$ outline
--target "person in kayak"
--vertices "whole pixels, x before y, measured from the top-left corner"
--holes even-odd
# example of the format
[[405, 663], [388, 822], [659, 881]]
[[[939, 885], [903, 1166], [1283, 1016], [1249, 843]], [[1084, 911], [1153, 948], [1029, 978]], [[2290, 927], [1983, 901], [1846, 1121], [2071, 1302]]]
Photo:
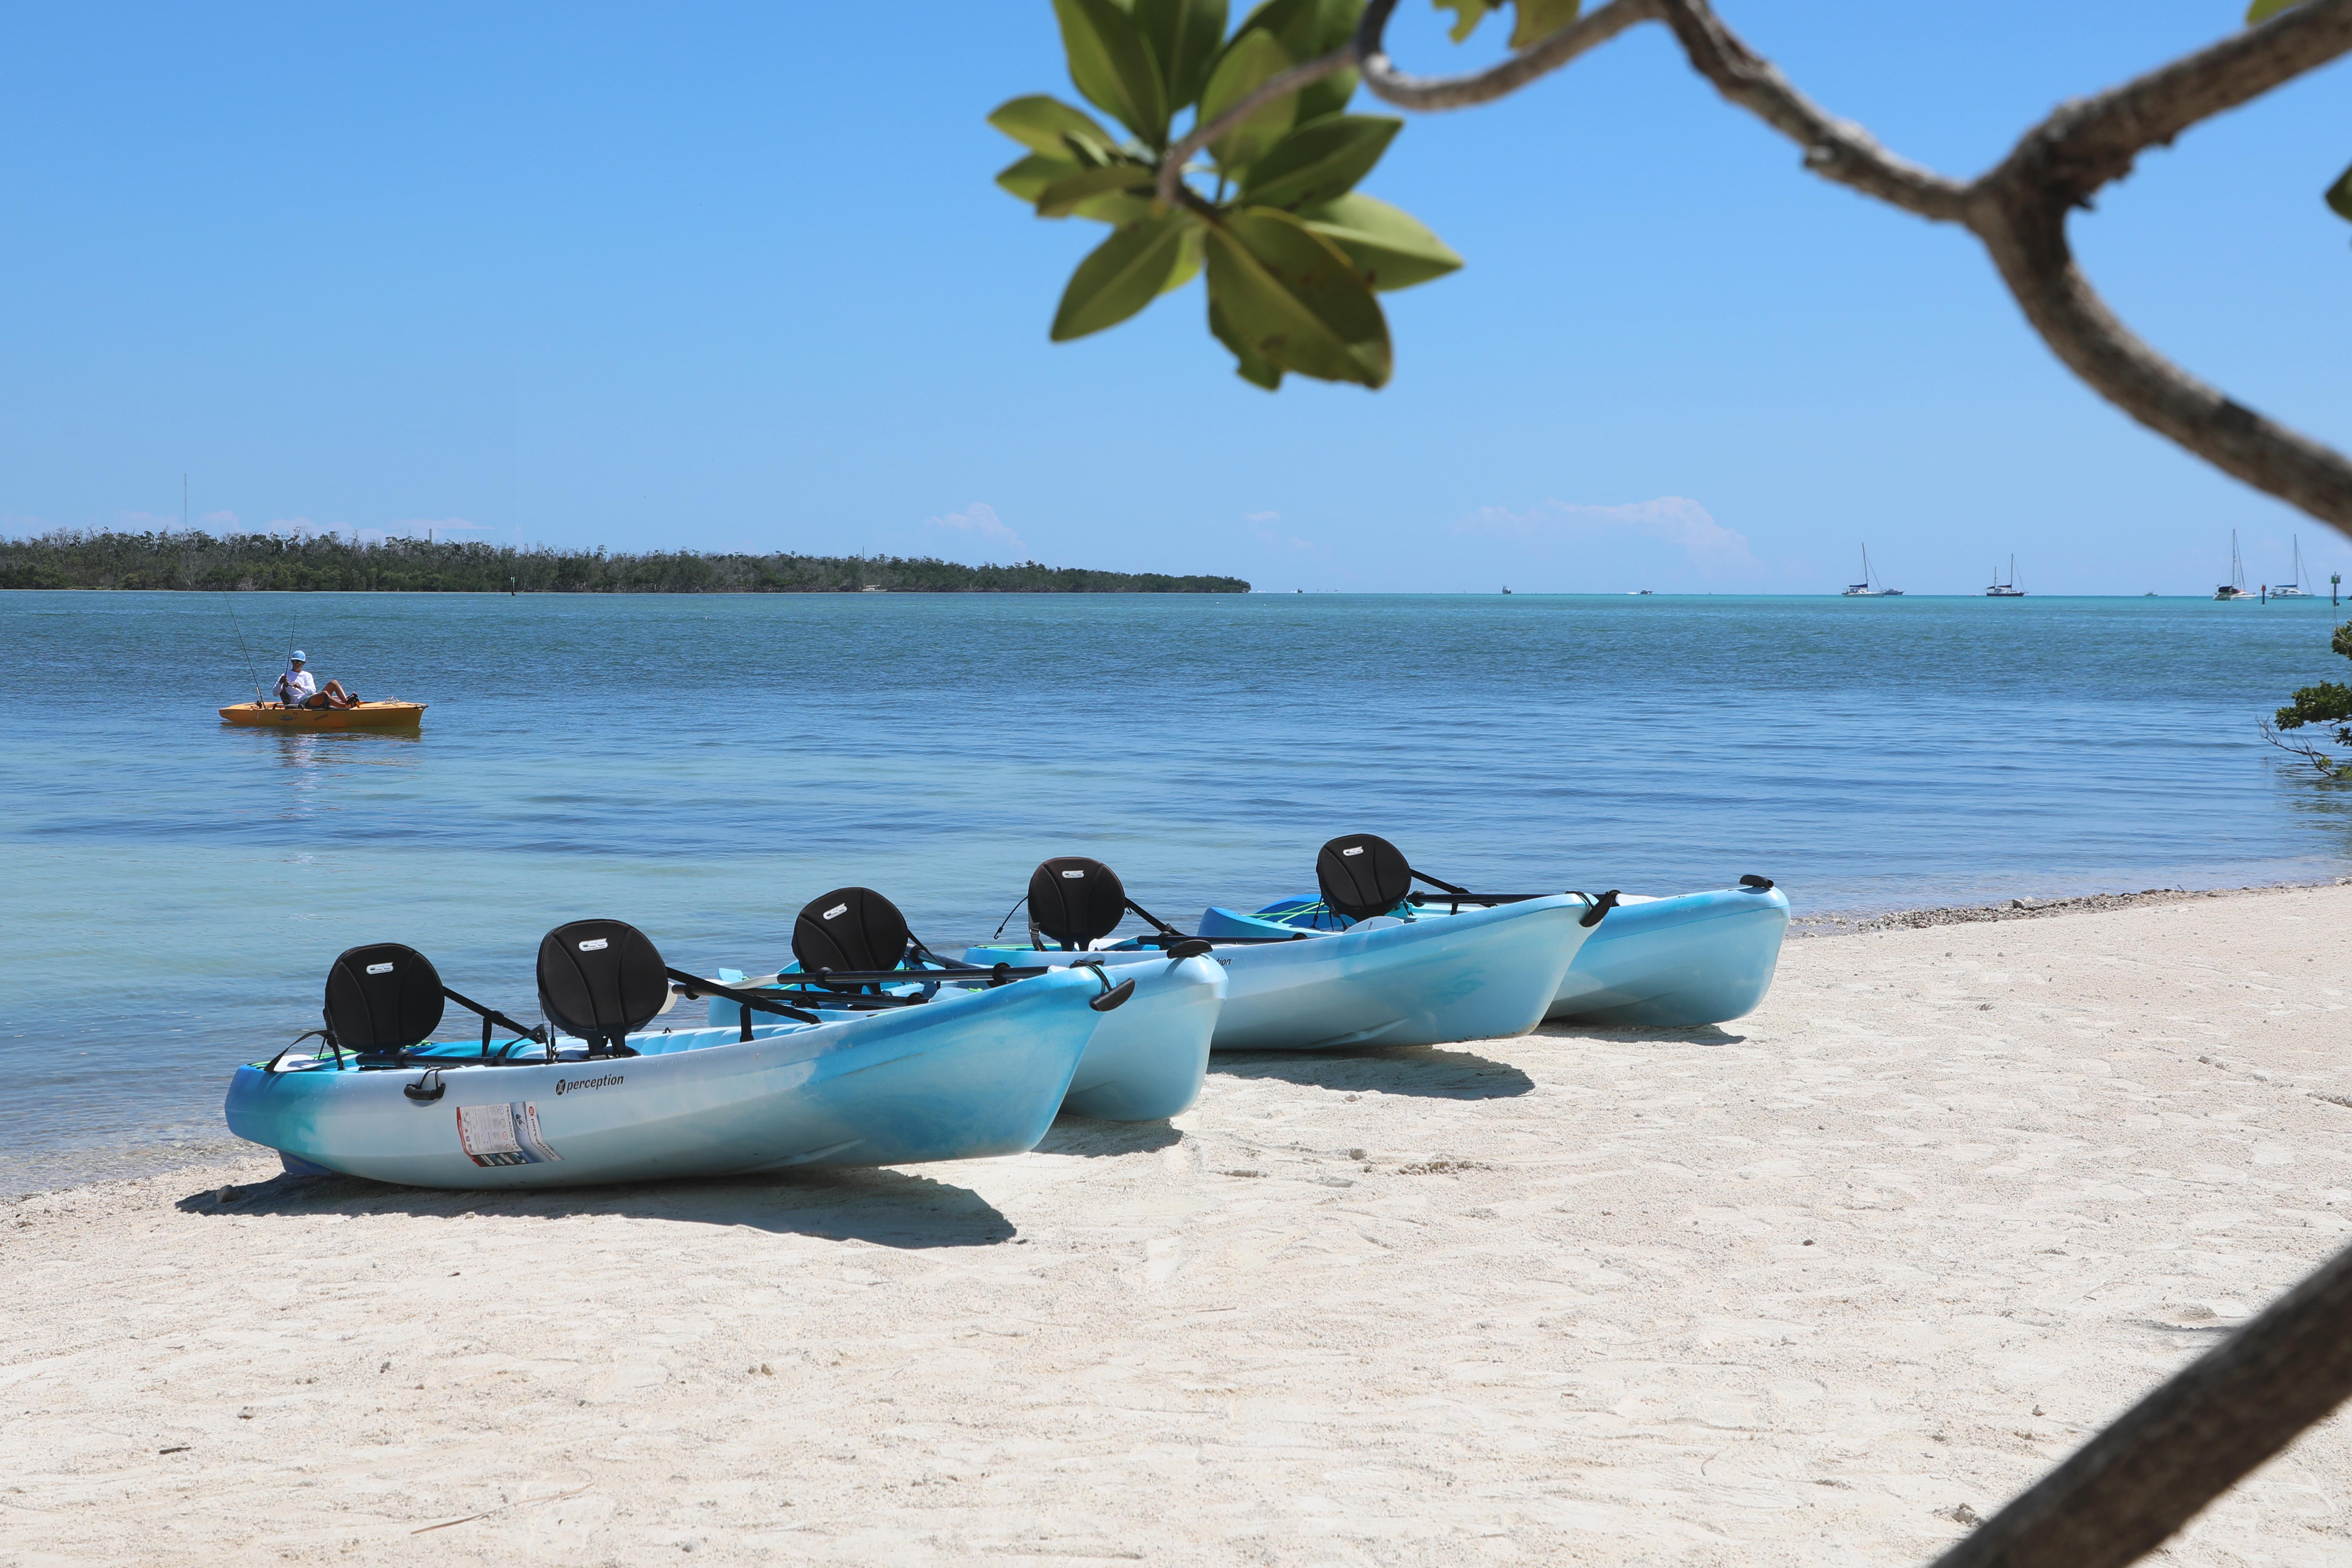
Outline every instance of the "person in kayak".
[[362, 700], [357, 693], [347, 689], [337, 680], [330, 679], [324, 690], [319, 689], [312, 675], [305, 669], [306, 657], [299, 648], [289, 655], [289, 668], [278, 679], [277, 698], [284, 707], [315, 709], [345, 709], [359, 706]]

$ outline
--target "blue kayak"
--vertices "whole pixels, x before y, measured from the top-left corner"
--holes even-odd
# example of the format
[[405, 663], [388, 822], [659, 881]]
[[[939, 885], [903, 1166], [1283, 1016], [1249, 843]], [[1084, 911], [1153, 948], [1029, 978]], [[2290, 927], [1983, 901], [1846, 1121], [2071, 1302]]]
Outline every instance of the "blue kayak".
[[[1429, 1045], [1521, 1035], [1540, 1022], [1579, 947], [1607, 923], [1587, 924], [1594, 904], [1579, 894], [1559, 894], [1434, 920], [1375, 919], [1353, 923], [1345, 931], [1299, 931], [1259, 921], [1237, 942], [1211, 941], [1209, 958], [1224, 971], [1227, 990], [1212, 1044], [1218, 1050]], [[1098, 962], [1115, 978], [1167, 963], [1163, 936], [1118, 942], [1095, 938], [1079, 950], [1057, 951], [1024, 944], [988, 944], [966, 949], [963, 961], [975, 964], [1053, 965]]]
[[[1181, 1114], [1196, 1103], [1203, 1085], [1213, 1035], [1227, 993], [1224, 970], [1206, 957], [1163, 958], [1158, 963], [1122, 965], [1118, 978], [1135, 981], [1135, 989], [1124, 1005], [1102, 1016], [1066, 1089], [1061, 1109], [1078, 1115], [1110, 1121], [1137, 1121], [1162, 1120]], [[796, 974], [796, 965], [771, 977], [751, 979], [730, 968], [718, 971], [717, 980], [729, 985], [764, 985]], [[739, 1007], [722, 997], [713, 996], [707, 1016], [713, 1026], [738, 1025]], [[954, 984], [939, 971], [908, 971], [924, 978], [888, 988], [903, 994], [928, 984]], [[1018, 962], [1034, 963], [1036, 955], [1024, 953]]]
[[[1746, 1015], [1760, 1004], [1773, 979], [1790, 914], [1786, 893], [1768, 883], [1659, 898], [1623, 895], [1573, 954], [1545, 1017], [1598, 1024], [1679, 1026], [1724, 1022]], [[1204, 939], [1262, 937], [1295, 930], [1346, 930], [1355, 923], [1318, 897], [1301, 896], [1276, 901], [1250, 914], [1213, 906], [1197, 928]], [[1482, 906], [1452, 901], [1444, 894], [1416, 894], [1400, 911], [1417, 922], [1467, 918]]]
[[[488, 1009], [480, 1040], [423, 1043], [433, 1022], [404, 1031], [353, 1003], [338, 1011], [331, 980], [328, 1037], [315, 1051], [295, 1047], [236, 1071], [224, 1108], [231, 1132], [282, 1152], [292, 1171], [328, 1171], [420, 1186], [451, 1188], [533, 1187], [773, 1171], [796, 1166], [873, 1166], [1003, 1155], [1031, 1150], [1050, 1127], [1098, 1024], [1109, 1015], [1089, 1005], [1105, 994], [1096, 973], [1065, 970], [989, 989], [947, 990], [924, 1005], [726, 1027], [654, 1028], [662, 972], [657, 954], [639, 999], [612, 1005], [609, 977], [594, 973], [568, 1008], [542, 958], [542, 1006], [555, 1026], [526, 1031]], [[425, 1018], [440, 1017], [439, 981], [421, 954], [389, 945], [347, 953], [347, 968], [386, 988], [412, 969], [432, 991]], [[586, 951], [621, 945], [618, 921], [550, 933]], [[520, 1035], [493, 1046], [490, 1019]]]

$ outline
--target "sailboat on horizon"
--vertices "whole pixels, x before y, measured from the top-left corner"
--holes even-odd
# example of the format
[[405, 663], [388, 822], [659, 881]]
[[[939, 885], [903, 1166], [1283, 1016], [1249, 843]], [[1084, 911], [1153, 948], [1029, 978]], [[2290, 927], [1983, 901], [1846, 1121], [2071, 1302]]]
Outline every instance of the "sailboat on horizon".
[[2272, 597], [2294, 597], [2310, 596], [2300, 584], [2303, 573], [2299, 546], [2299, 534], [2293, 538], [2293, 577], [2286, 582], [2271, 585], [2268, 591]]
[[2003, 581], [1998, 569], [1994, 575], [1994, 581], [1985, 591], [1985, 596], [1995, 597], [2025, 596], [2025, 590], [2016, 584], [2015, 558], [2013, 554], [2010, 557], [2010, 565], [2007, 580]]
[[2243, 570], [2236, 530], [2231, 530], [2231, 576], [2229, 582], [2218, 585], [2213, 597], [2218, 601], [2231, 601], [2246, 596]]
[[1903, 589], [1885, 587], [1876, 577], [1872, 568], [1865, 545], [1863, 549], [1863, 581], [1847, 585], [1842, 592], [1842, 596], [1855, 597], [1882, 596], [1902, 596]]

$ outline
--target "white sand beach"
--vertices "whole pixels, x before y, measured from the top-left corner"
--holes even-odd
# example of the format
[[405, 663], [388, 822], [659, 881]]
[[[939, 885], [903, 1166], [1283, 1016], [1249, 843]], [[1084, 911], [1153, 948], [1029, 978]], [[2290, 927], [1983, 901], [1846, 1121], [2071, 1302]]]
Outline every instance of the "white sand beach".
[[[1723, 1028], [1545, 1032], [1454, 1048], [1216, 1060], [1202, 1103], [1171, 1128], [1064, 1120], [1032, 1155], [914, 1169], [497, 1197], [278, 1177], [275, 1159], [35, 1197], [0, 1210], [0, 1563], [641, 1563], [702, 1552], [728, 1561], [898, 1563], [1915, 1564], [2352, 1236], [2352, 889], [2334, 887], [1791, 942], [1766, 1007]], [[2170, 1562], [2325, 1568], [2352, 1563], [2352, 1419], [2339, 1414], [2176, 1540]]]

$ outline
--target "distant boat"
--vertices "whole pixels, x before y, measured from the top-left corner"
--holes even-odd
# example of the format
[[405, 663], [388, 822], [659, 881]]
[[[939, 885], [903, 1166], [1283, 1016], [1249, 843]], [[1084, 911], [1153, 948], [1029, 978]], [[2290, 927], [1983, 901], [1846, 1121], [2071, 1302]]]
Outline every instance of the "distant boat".
[[2310, 596], [2300, 585], [2303, 570], [2300, 555], [2298, 536], [2294, 537], [2294, 576], [2285, 583], [2272, 585], [2269, 590], [2271, 596], [2283, 597], [2294, 597]]
[[1846, 585], [1841, 596], [1902, 596], [1903, 590], [1886, 587], [1876, 578], [1870, 563], [1865, 545], [1863, 550], [1863, 581]]
[[1645, 588], [1635, 591], [1636, 596], [1646, 595], [1650, 595], [1654, 594], [1654, 590]]
[[1513, 592], [1507, 585], [1504, 585], [1501, 589], [1501, 593], [1506, 595], [1509, 595]]
[[2242, 563], [2236, 530], [2231, 531], [2231, 579], [2218, 586], [2213, 597], [2220, 601], [2231, 601], [2246, 596]]
[[1985, 595], [1990, 597], [2025, 596], [2025, 590], [2016, 584], [2015, 560], [2013, 554], [2010, 559], [2008, 580], [2004, 582], [1997, 570], [1994, 583], [1986, 589]]

